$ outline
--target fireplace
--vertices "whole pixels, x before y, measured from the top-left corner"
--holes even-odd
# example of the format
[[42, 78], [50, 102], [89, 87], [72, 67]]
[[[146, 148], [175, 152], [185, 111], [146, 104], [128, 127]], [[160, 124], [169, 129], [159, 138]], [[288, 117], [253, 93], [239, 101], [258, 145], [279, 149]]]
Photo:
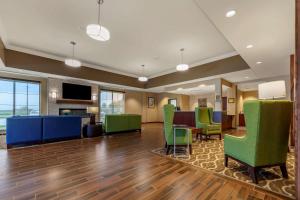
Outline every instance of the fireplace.
[[88, 118], [90, 117], [89, 114], [88, 114], [86, 109], [82, 109], [66, 108], [59, 108], [59, 115], [74, 115], [83, 117]]

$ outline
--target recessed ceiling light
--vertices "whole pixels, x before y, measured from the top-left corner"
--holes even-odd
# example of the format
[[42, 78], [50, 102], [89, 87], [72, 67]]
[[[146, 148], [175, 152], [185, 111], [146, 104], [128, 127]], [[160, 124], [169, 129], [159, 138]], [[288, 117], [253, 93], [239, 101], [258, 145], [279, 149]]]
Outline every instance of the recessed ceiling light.
[[253, 46], [254, 45], [250, 44], [245, 47], [248, 49], [253, 48]]
[[236, 11], [235, 10], [231, 10], [226, 13], [226, 17], [228, 18], [232, 17], [236, 15]]
[[200, 87], [205, 87], [206, 85], [205, 84], [201, 84], [201, 85], [198, 86]]
[[183, 90], [183, 88], [178, 88], [177, 91]]
[[259, 61], [255, 63], [258, 65], [263, 64], [261, 63], [263, 62]]
[[246, 75], [245, 79], [249, 79], [248, 75], [247, 77]]

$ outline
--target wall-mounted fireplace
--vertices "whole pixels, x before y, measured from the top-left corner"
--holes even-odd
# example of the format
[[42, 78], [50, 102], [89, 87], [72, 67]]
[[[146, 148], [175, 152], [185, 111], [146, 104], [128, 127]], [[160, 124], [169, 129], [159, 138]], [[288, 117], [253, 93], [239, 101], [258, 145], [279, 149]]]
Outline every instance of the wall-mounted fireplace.
[[88, 114], [86, 109], [65, 108], [59, 108], [59, 115], [74, 115], [83, 117], [88, 118], [89, 118], [89, 114]]

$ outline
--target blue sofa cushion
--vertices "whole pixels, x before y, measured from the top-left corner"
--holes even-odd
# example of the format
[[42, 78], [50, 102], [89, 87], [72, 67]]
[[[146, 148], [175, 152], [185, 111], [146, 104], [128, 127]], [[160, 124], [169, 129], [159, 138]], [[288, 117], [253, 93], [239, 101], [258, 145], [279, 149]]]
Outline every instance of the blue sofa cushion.
[[42, 118], [40, 117], [36, 117], [32, 116], [28, 117], [26, 116], [22, 117], [16, 116], [18, 117], [13, 117], [7, 118], [7, 122], [6, 139], [7, 145], [13, 145], [31, 142], [41, 142], [42, 140]]
[[71, 138], [80, 138], [81, 136], [81, 117], [77, 116], [44, 116], [43, 119], [43, 139], [44, 141], [51, 140], [57, 140]]

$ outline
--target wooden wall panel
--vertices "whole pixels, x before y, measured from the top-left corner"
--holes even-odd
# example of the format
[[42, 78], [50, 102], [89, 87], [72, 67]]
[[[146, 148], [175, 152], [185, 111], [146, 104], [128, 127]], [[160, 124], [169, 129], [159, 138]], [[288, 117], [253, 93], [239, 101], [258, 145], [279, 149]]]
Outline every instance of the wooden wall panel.
[[56, 60], [51, 59], [33, 55], [12, 50], [6, 49], [5, 52], [5, 56], [6, 66], [9, 67], [27, 70], [46, 73], [64, 76], [77, 78], [108, 83], [128, 86], [140, 88], [144, 88], [144, 83], [138, 82], [137, 78], [109, 72], [83, 66], [79, 68], [74, 68], [66, 66], [63, 62]]
[[295, 127], [296, 131], [295, 136], [295, 148], [296, 174], [296, 199], [300, 199], [300, 165], [299, 167], [300, 161], [300, 117], [299, 119], [300, 113], [300, 63], [300, 0], [296, 0], [296, 27], [295, 26], [296, 34], [296, 72], [295, 76], [296, 82], [296, 87], [295, 94], [296, 100], [295, 104], [296, 108], [296, 122]]
[[5, 62], [5, 54], [4, 56], [5, 51], [5, 47], [3, 42], [1, 38], [0, 39], [0, 57], [2, 60], [4, 64]]
[[176, 72], [157, 77], [150, 79], [146, 85], [146, 88], [149, 88], [181, 82], [193, 80], [206, 77], [237, 71], [249, 69], [249, 67], [247, 63], [243, 60], [241, 56], [237, 55], [238, 56], [235, 56], [216, 61], [192, 68], [187, 71], [183, 72]]

